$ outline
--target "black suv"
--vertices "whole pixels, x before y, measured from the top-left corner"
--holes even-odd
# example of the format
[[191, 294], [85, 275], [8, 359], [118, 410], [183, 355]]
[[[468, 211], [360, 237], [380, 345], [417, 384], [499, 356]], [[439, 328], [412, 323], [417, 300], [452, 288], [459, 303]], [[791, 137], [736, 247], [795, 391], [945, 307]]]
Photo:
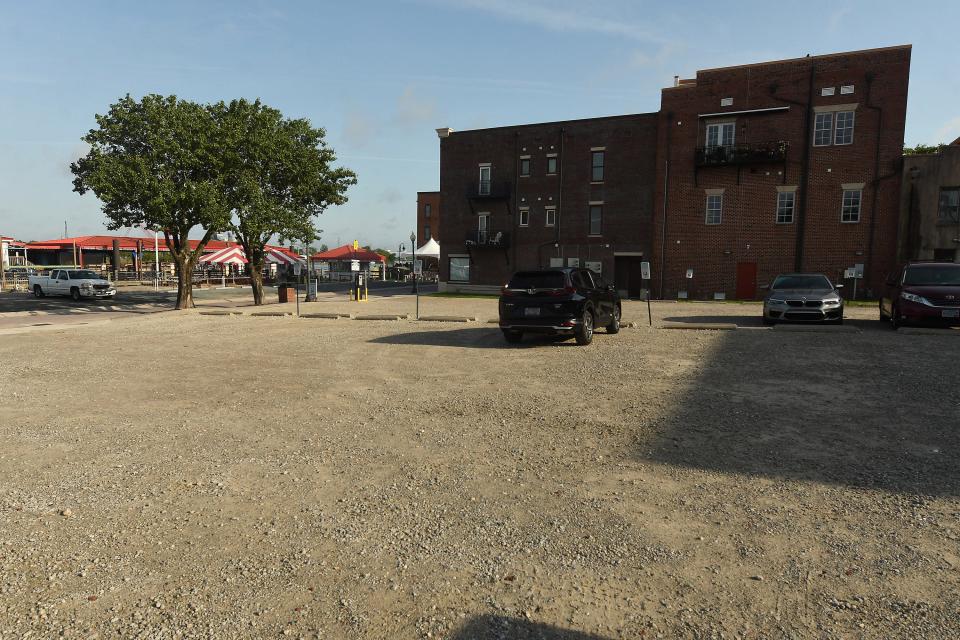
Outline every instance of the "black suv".
[[595, 274], [588, 270], [576, 268], [557, 268], [544, 270], [517, 272], [503, 289], [499, 301], [499, 325], [507, 341], [513, 343], [520, 342], [524, 333], [543, 333], [574, 337], [579, 345], [591, 343], [595, 326], [606, 327], [607, 333], [618, 333], [621, 319], [621, 299], [612, 286], [598, 284]]

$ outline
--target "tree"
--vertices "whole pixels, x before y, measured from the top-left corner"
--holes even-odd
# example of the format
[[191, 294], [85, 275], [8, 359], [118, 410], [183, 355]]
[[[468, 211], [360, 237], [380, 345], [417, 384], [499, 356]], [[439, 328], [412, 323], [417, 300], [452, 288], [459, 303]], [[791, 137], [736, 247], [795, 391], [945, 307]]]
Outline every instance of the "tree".
[[376, 248], [378, 249], [374, 249], [374, 252], [384, 257], [386, 265], [389, 266], [393, 264], [395, 257], [394, 253], [388, 250], [380, 248]]
[[[216, 169], [213, 123], [209, 111], [199, 104], [169, 96], [150, 94], [136, 102], [128, 95], [111, 106], [107, 115], [96, 115], [97, 126], [82, 139], [92, 147], [87, 154], [72, 164], [74, 190], [82, 195], [90, 190], [99, 198], [110, 229], [144, 226], [162, 231], [178, 275], [177, 309], [193, 308], [192, 287], [193, 269], [205, 246], [214, 233], [226, 228], [229, 222], [229, 213], [223, 202], [223, 190]], [[199, 227], [203, 232], [202, 238], [192, 248], [189, 239], [190, 232]]]
[[322, 243], [319, 248], [318, 253], [324, 253], [328, 251], [329, 251], [328, 245], [324, 243]]
[[913, 147], [904, 147], [903, 154], [908, 156], [910, 155], [933, 154], [940, 153], [946, 145], [943, 142], [935, 145], [928, 145], [920, 143]]
[[325, 145], [325, 130], [312, 127], [307, 119], [285, 119], [280, 111], [264, 105], [258, 100], [253, 102], [242, 99], [212, 105], [209, 110], [216, 124], [219, 153], [220, 171], [224, 177], [224, 197], [232, 213], [230, 226], [244, 250], [249, 263], [255, 305], [263, 303], [262, 273], [265, 259], [264, 247], [273, 236], [296, 241], [301, 247], [315, 240], [318, 233], [312, 222], [329, 206], [346, 203], [346, 188], [356, 183], [355, 173], [347, 169], [332, 166], [336, 159], [334, 151]]

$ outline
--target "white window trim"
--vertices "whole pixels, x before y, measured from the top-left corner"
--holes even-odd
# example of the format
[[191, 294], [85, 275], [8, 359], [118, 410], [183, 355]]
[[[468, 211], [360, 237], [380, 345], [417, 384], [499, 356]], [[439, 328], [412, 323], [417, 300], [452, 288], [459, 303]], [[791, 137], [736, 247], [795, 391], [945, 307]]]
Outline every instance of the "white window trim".
[[[706, 124], [704, 130], [704, 146], [711, 146], [708, 144], [710, 128], [718, 128], [718, 137], [717, 135], [718, 144], [713, 146], [732, 146], [736, 144], [736, 119], [731, 119], [727, 120], [714, 121]], [[731, 126], [733, 134], [731, 141], [727, 145], [723, 144], [723, 128], [726, 126]]]
[[[532, 161], [530, 155], [525, 156], [520, 156], [518, 166], [518, 173], [519, 177], [524, 178], [529, 178], [532, 172]], [[528, 173], [522, 173], [522, 166], [525, 159], [528, 163]]]
[[[863, 183], [857, 183], [855, 184], [848, 184], [842, 185], [841, 200], [841, 205], [840, 220], [841, 224], [859, 224], [862, 218], [863, 196]], [[844, 196], [847, 191], [857, 191], [861, 194], [858, 201], [857, 220], [843, 220], [844, 213], [843, 211], [844, 205]]]
[[599, 146], [597, 147], [591, 147], [590, 150], [591, 152], [598, 151], [605, 151], [607, 147], [603, 146]]
[[821, 97], [827, 97], [834, 96], [836, 92], [836, 87], [822, 87], [821, 90]]
[[[836, 119], [835, 114], [831, 111], [825, 111], [823, 112], [815, 113], [813, 131], [812, 146], [817, 147], [823, 147], [830, 146], [833, 144], [835, 132], [835, 123]], [[817, 143], [817, 135], [818, 131], [824, 131], [817, 129], [816, 117], [822, 113], [830, 113], [830, 125], [827, 131], [829, 131], [829, 138], [828, 142], [822, 143]]]
[[[836, 146], [848, 146], [853, 144], [854, 135], [856, 126], [856, 113], [854, 109], [853, 111], [839, 111], [834, 114], [833, 143]], [[841, 113], [850, 113], [853, 119], [851, 129], [850, 142], [838, 142], [836, 141], [838, 130], [837, 123], [838, 125], [838, 115]]]
[[[519, 207], [519, 215], [518, 226], [523, 227], [529, 227], [529, 207]], [[524, 214], [526, 214], [526, 222], [524, 222]]]
[[[722, 224], [723, 208], [724, 200], [723, 189], [707, 189], [704, 198], [704, 213], [705, 225], [712, 226], [718, 226]], [[709, 199], [713, 196], [720, 197], [720, 206], [719, 210], [720, 214], [718, 222], [709, 222], [709, 216], [710, 212], [709, 207]]]
[[[602, 237], [603, 233], [603, 216], [604, 201], [588, 201], [588, 237]], [[591, 230], [592, 225], [591, 210], [593, 206], [600, 207], [600, 226], [601, 228], [600, 233], [592, 233]]]
[[[596, 147], [590, 149], [591, 163], [591, 180], [590, 184], [603, 184], [606, 177], [606, 159], [605, 155], [606, 147]], [[602, 171], [602, 180], [594, 180], [594, 172], [593, 157], [594, 153], [603, 153], [603, 165], [600, 167]]]
[[851, 95], [855, 93], [855, 85], [851, 84], [849, 85], [841, 85], [840, 90], [840, 95]]
[[856, 111], [858, 108], [858, 103], [850, 103], [846, 104], [824, 105], [813, 106], [814, 113], [821, 113], [841, 111]]
[[[545, 207], [545, 227], [556, 227], [556, 218], [557, 208], [554, 206]], [[550, 222], [551, 213], [553, 218], [553, 222]]]
[[[794, 224], [796, 215], [796, 196], [797, 186], [785, 187], [777, 186], [777, 196], [775, 208], [775, 224], [782, 225], [789, 225]], [[779, 210], [780, 194], [787, 193], [793, 194], [793, 204], [789, 221], [780, 221]]]

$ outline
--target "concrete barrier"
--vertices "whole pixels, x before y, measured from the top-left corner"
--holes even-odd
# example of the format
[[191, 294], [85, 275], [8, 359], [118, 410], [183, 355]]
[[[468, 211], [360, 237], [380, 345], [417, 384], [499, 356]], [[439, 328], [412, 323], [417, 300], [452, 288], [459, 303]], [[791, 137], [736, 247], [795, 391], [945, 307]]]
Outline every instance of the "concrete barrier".
[[248, 315], [258, 317], [285, 317], [292, 316], [294, 312], [284, 311], [262, 311], [260, 312], [253, 312]]
[[462, 323], [473, 322], [477, 320], [475, 317], [463, 316], [421, 316], [418, 321], [435, 322], [453, 322]]
[[329, 319], [351, 318], [351, 314], [347, 313], [318, 312], [316, 313], [311, 313], [301, 314], [301, 318]]
[[354, 317], [354, 320], [370, 320], [391, 321], [395, 321], [408, 318], [408, 315], [404, 314], [371, 314], [367, 315], [359, 315]]
[[223, 309], [219, 309], [217, 310], [205, 310], [199, 311], [199, 315], [218, 316], [236, 316], [243, 315], [243, 311]]

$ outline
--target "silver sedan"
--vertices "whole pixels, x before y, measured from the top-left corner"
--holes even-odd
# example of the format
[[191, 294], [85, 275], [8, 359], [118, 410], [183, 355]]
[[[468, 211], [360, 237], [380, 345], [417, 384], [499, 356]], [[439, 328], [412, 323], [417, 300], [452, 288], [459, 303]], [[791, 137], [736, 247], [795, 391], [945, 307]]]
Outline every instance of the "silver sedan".
[[824, 274], [802, 273], [778, 275], [769, 287], [769, 291], [764, 300], [763, 317], [764, 324], [774, 324], [780, 321], [815, 322], [829, 322], [842, 325], [844, 303], [839, 291], [843, 285], [834, 285]]

